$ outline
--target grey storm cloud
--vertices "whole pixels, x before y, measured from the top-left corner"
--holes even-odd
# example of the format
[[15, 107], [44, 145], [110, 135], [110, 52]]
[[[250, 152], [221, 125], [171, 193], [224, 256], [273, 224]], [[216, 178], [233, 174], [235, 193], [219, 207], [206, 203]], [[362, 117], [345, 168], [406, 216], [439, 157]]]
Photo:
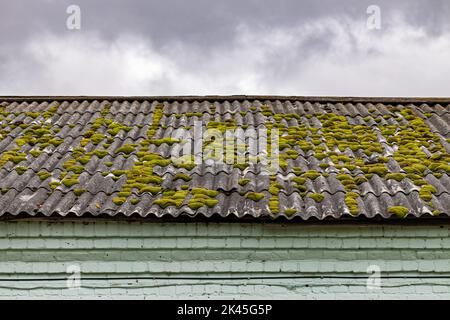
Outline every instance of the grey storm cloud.
[[[23, 94], [61, 94], [66, 95], [89, 94], [95, 95], [219, 94], [406, 95], [448, 95], [446, 84], [450, 79], [450, 64], [445, 57], [450, 55], [450, 2], [446, 0], [423, 0], [379, 1], [352, 0], [298, 1], [294, 0], [266, 1], [249, 0], [245, 1], [177, 0], [155, 1], [88, 0], [78, 1], [26, 0], [2, 1], [0, 7], [0, 95]], [[81, 8], [81, 30], [67, 30], [66, 25], [66, 8], [73, 3]], [[381, 8], [382, 27], [379, 31], [366, 29], [367, 8], [370, 4]]]

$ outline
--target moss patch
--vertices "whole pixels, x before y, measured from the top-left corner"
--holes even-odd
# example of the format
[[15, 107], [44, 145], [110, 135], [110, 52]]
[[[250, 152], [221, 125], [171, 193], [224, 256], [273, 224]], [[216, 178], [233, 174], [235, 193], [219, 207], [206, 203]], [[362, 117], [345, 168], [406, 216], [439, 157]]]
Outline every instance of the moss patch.
[[52, 174], [46, 171], [39, 171], [37, 174], [38, 176], [42, 181], [47, 179], [47, 178], [51, 177]]
[[399, 182], [401, 181], [406, 177], [405, 174], [399, 173], [390, 173], [386, 175], [386, 179], [391, 179], [396, 181]]
[[21, 175], [25, 173], [28, 169], [28, 167], [20, 166], [18, 167], [16, 167], [15, 170], [19, 175]]
[[238, 183], [240, 186], [244, 186], [248, 184], [250, 181], [250, 179], [240, 179], [238, 182]]
[[178, 173], [174, 176], [173, 180], [175, 181], [180, 179], [186, 182], [192, 180], [192, 179], [189, 175], [182, 173]]
[[194, 195], [201, 194], [206, 195], [210, 197], [216, 197], [219, 193], [218, 191], [202, 188], [193, 188], [191, 192]]
[[393, 207], [389, 207], [388, 210], [389, 213], [394, 214], [399, 217], [402, 218], [406, 217], [409, 212], [409, 209], [405, 207], [401, 206], [391, 206]]
[[84, 189], [74, 189], [73, 191], [76, 196], [79, 196], [86, 192], [86, 190]]
[[69, 188], [76, 184], [80, 183], [79, 182], [77, 178], [67, 178], [63, 180], [62, 179], [62, 184]]
[[324, 199], [325, 198], [323, 194], [315, 193], [311, 193], [313, 194], [308, 194], [307, 196], [312, 199], [317, 203], [321, 203]]
[[115, 204], [119, 206], [123, 204], [124, 202], [125, 204], [126, 198], [122, 197], [115, 197], [117, 198], [113, 198], [112, 201]]
[[360, 211], [357, 199], [359, 196], [357, 193], [353, 192], [348, 192], [345, 197], [345, 203], [347, 206], [349, 210], [349, 213], [354, 216], [358, 215]]
[[151, 193], [153, 195], [155, 195], [161, 192], [162, 188], [158, 186], [151, 186], [145, 185], [141, 187], [138, 192], [140, 193], [138, 194], [142, 194], [146, 192]]
[[49, 183], [49, 187], [52, 189], [56, 189], [59, 185], [60, 186], [61, 183], [57, 181], [53, 181]]
[[295, 215], [297, 213], [297, 209], [293, 208], [287, 208], [287, 210], [286, 208], [284, 212], [285, 214], [285, 215], [289, 217]]
[[302, 176], [305, 178], [309, 179], [314, 180], [321, 176], [322, 175], [318, 172], [313, 170], [309, 170], [311, 171], [306, 171]]
[[116, 149], [115, 153], [117, 154], [119, 153], [130, 154], [136, 150], [136, 144], [125, 144], [117, 149]]
[[427, 184], [428, 185], [424, 185], [419, 192], [419, 195], [422, 200], [427, 201], [427, 202], [432, 200], [432, 194], [437, 192], [437, 190], [434, 186]]

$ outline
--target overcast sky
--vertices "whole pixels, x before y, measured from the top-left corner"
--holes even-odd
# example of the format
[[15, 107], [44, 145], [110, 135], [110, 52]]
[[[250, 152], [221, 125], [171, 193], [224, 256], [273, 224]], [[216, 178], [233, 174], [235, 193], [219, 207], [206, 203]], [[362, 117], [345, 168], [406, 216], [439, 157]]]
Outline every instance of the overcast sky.
[[[173, 0], [155, 1], [133, 0], [86, 0], [74, 1], [52, 0], [0, 0], [0, 95], [163, 95], [250, 94], [368, 96], [450, 96], [450, 0], [415, 0], [387, 1], [346, 0], [310, 1], [288, 0], [276, 1], [248, 0]], [[380, 8], [380, 29], [374, 28], [378, 20], [374, 11], [366, 12], [371, 4]], [[71, 5], [77, 5], [81, 11], [80, 19], [65, 11]], [[68, 29], [67, 24], [68, 19], [72, 27], [75, 20], [80, 22], [80, 29]]]

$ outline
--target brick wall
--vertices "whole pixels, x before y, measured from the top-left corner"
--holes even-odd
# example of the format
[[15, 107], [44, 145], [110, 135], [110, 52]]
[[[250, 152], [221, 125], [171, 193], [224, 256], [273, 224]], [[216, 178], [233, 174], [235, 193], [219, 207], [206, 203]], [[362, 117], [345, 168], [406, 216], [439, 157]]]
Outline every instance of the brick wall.
[[[339, 225], [200, 223], [79, 222], [55, 222], [22, 221], [18, 222], [0, 222], [0, 298], [18, 297], [23, 298], [127, 298], [192, 298], [275, 298], [284, 299], [303, 298], [312, 299], [335, 298], [428, 298], [433, 299], [450, 298], [450, 226]], [[381, 286], [377, 286], [376, 278], [371, 277], [367, 288], [368, 266], [380, 270]], [[67, 288], [67, 279], [76, 279], [78, 267], [81, 272], [81, 288]]]

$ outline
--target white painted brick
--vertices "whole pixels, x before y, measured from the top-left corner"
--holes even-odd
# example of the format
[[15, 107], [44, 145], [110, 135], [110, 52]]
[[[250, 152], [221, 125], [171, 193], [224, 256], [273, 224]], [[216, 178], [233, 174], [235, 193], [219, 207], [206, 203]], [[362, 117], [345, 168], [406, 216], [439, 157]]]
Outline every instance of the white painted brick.
[[259, 243], [258, 239], [252, 238], [243, 238], [241, 242], [241, 246], [244, 248], [255, 248], [259, 247]]
[[435, 293], [444, 293], [450, 295], [450, 286], [439, 285], [435, 285], [432, 287], [432, 291]]
[[[275, 242], [277, 247], [287, 248], [291, 248], [294, 247], [294, 240], [290, 238], [276, 238]], [[295, 247], [299, 247], [300, 244], [302, 246], [300, 247], [307, 246], [307, 239], [296, 239], [295, 242]]]
[[419, 271], [424, 272], [430, 272], [434, 271], [435, 268], [434, 263], [433, 261], [419, 261]]
[[298, 263], [298, 265], [299, 271], [311, 273], [309, 272], [315, 272], [318, 270], [319, 266], [317, 263], [318, 262], [310, 261], [302, 261]]
[[260, 261], [247, 261], [246, 267], [246, 271], [250, 272], [254, 272], [258, 271], [259, 272], [263, 271], [263, 263]]
[[[164, 263], [163, 266], [163, 272], [180, 272], [182, 267], [180, 262], [176, 261], [169, 261], [171, 262]], [[147, 269], [149, 272], [153, 272], [154, 270], [149, 269], [150, 265], [147, 263], [146, 271]]]
[[[276, 243], [274, 238], [272, 237], [264, 237], [259, 240], [259, 247], [262, 248], [272, 248], [276, 247]], [[295, 244], [294, 245], [295, 247]]]
[[436, 239], [432, 238], [434, 239], [426, 239], [425, 242], [425, 247], [428, 249], [436, 249], [441, 247], [441, 244], [440, 239]]
[[238, 248], [240, 247], [241, 239], [238, 237], [230, 237], [225, 239], [225, 248]]
[[437, 272], [448, 272], [450, 268], [450, 260], [434, 260], [434, 270]]
[[10, 239], [6, 238], [0, 238], [0, 249], [9, 249], [11, 247], [10, 243]]
[[225, 246], [225, 242], [223, 238], [209, 238], [207, 242], [209, 248], [223, 248]]
[[425, 240], [420, 238], [413, 238], [415, 239], [410, 239], [410, 248], [425, 248]]
[[417, 271], [419, 269], [419, 265], [418, 261], [403, 261], [401, 262], [402, 266], [402, 270], [405, 271]]
[[132, 271], [138, 273], [140, 273], [148, 271], [148, 264], [145, 262], [136, 261], [132, 261]]

